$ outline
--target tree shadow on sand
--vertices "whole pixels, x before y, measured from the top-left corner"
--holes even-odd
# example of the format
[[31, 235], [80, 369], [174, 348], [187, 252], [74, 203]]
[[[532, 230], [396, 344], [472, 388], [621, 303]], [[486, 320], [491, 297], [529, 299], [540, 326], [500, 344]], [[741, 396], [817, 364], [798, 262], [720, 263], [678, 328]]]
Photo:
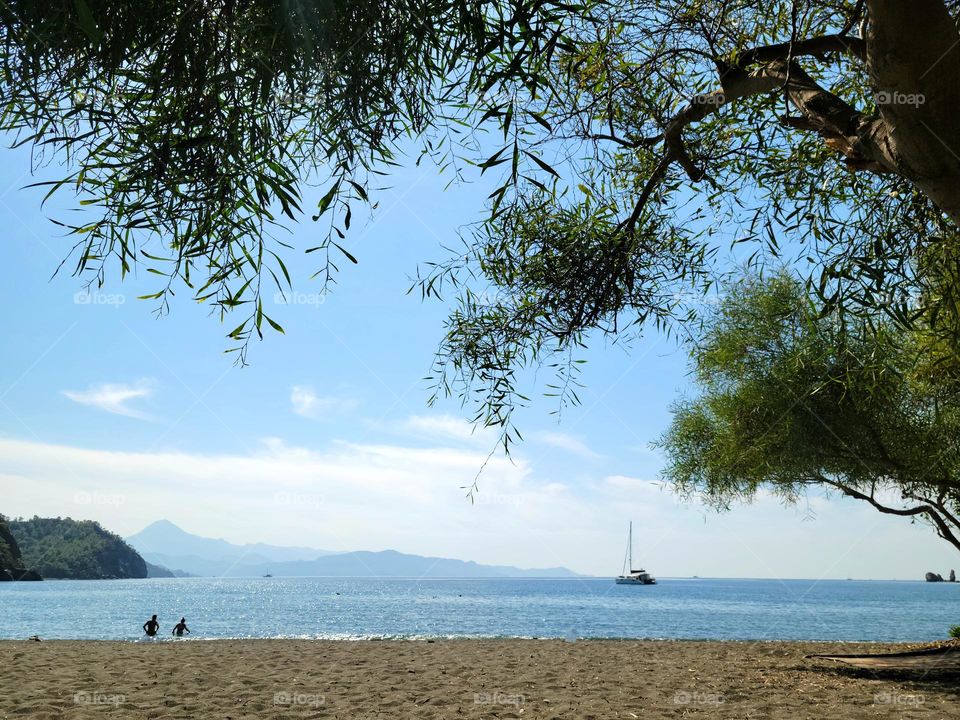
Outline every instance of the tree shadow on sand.
[[796, 668], [800, 672], [859, 680], [874, 680], [895, 682], [907, 691], [921, 695], [928, 693], [936, 693], [949, 696], [953, 699], [960, 700], [960, 670], [954, 667], [913, 669], [901, 668], [862, 668], [838, 664], [836, 665], [803, 665]]

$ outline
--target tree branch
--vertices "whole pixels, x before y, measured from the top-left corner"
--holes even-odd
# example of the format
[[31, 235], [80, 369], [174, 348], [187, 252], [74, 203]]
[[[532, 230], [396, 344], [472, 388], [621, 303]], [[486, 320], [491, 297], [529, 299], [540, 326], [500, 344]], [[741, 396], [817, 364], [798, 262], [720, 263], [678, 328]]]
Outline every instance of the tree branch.
[[867, 117], [837, 96], [823, 88], [796, 64], [790, 65], [783, 61], [774, 61], [759, 69], [757, 73], [779, 80], [793, 105], [803, 114], [802, 127], [816, 130], [824, 139], [828, 146], [842, 153], [848, 166], [856, 170], [868, 170], [879, 174], [898, 173], [897, 161], [888, 141], [889, 133], [883, 120]]
[[920, 505], [910, 508], [892, 508], [877, 501], [872, 492], [868, 495], [850, 486], [822, 475], [818, 474], [813, 477], [812, 482], [826, 485], [836, 488], [846, 495], [855, 499], [866, 501], [881, 513], [907, 517], [912, 516], [925, 515], [933, 522], [939, 536], [960, 550], [960, 539], [956, 536], [938, 510], [929, 504]]
[[813, 56], [820, 57], [832, 53], [842, 53], [851, 55], [862, 61], [866, 56], [866, 44], [862, 39], [844, 34], [835, 34], [815, 37], [791, 43], [787, 42], [753, 48], [738, 56], [736, 66], [742, 69], [746, 69], [751, 65], [771, 62], [777, 60], [786, 60], [803, 56]]
[[627, 148], [632, 149], [654, 145], [663, 139], [662, 135], [651, 137], [635, 139], [624, 139], [614, 134], [592, 133], [585, 133], [582, 137], [587, 140], [605, 140], [610, 141]]
[[941, 493], [936, 501], [913, 493], [907, 493], [905, 497], [927, 503], [932, 506], [942, 515], [945, 520], [956, 527], [960, 528], [960, 520], [947, 509], [943, 501], [946, 494]]
[[840, 34], [845, 36], [849, 33], [862, 17], [865, 3], [865, 0], [858, 0], [852, 12], [848, 18]]
[[[830, 147], [843, 153], [849, 166], [854, 169], [884, 173], [897, 172], [896, 162], [885, 141], [887, 130], [881, 121], [867, 118], [837, 96], [824, 89], [797, 65], [781, 59], [790, 51], [790, 43], [754, 48], [741, 56], [741, 66], [733, 67], [721, 65], [720, 89], [697, 95], [669, 122], [664, 132], [665, 153], [645, 185], [629, 218], [620, 225], [619, 229], [633, 230], [653, 192], [674, 162], [679, 162], [693, 183], [703, 179], [705, 171], [697, 166], [688, 155], [681, 136], [687, 126], [701, 121], [724, 106], [740, 99], [783, 89], [791, 101], [804, 115], [801, 119], [785, 118], [785, 124], [819, 132]], [[864, 48], [854, 39], [833, 34], [794, 43], [792, 57], [815, 54], [829, 48], [858, 52]], [[754, 64], [763, 60], [769, 60], [750, 73], [744, 71], [745, 64]]]

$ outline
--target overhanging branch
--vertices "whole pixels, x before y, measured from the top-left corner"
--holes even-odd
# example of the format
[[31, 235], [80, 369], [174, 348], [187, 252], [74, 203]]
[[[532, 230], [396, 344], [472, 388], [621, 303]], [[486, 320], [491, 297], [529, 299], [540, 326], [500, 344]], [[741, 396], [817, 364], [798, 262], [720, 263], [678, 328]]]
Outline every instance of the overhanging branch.
[[[880, 120], [867, 118], [840, 98], [819, 85], [791, 59], [802, 56], [821, 56], [830, 52], [845, 52], [863, 59], [866, 50], [862, 40], [844, 35], [826, 35], [791, 43], [784, 43], [754, 48], [740, 55], [737, 66], [720, 64], [720, 89], [697, 95], [669, 122], [664, 132], [664, 154], [645, 184], [630, 216], [621, 224], [620, 229], [633, 230], [651, 196], [674, 162], [679, 162], [692, 182], [699, 182], [706, 172], [697, 166], [686, 150], [682, 136], [687, 127], [703, 120], [723, 107], [744, 98], [782, 90], [802, 114], [801, 118], [783, 118], [784, 124], [820, 133], [828, 146], [841, 152], [852, 169], [886, 173], [897, 172], [896, 161], [888, 148], [886, 127]], [[758, 64], [758, 68], [748, 72], [747, 68]]]
[[841, 53], [851, 55], [862, 61], [866, 55], [866, 45], [862, 39], [842, 34], [835, 34], [811, 38], [791, 43], [787, 42], [754, 48], [747, 51], [738, 56], [736, 66], [742, 69], [746, 69], [755, 64], [759, 64], [805, 56], [821, 57], [831, 53]]
[[846, 484], [818, 474], [807, 482], [822, 484], [833, 487], [849, 497], [867, 502], [881, 513], [905, 517], [925, 515], [933, 522], [939, 536], [960, 550], [960, 540], [938, 509], [928, 503], [908, 508], [892, 508], [877, 501], [872, 491], [869, 495]]

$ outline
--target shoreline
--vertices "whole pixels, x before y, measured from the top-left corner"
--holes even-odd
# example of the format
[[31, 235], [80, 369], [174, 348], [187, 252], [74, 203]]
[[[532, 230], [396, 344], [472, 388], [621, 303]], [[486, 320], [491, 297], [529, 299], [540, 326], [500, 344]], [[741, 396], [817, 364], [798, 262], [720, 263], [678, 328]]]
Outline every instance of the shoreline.
[[[390, 581], [397, 580], [420, 581], [452, 580], [456, 581], [523, 580], [551, 581], [606, 580], [613, 581], [613, 576], [603, 575], [512, 576], [491, 575], [487, 576], [428, 576], [412, 575], [406, 576], [390, 575], [281, 575], [266, 577], [253, 575], [191, 575], [170, 577], [162, 576], [137, 578], [133, 577], [72, 578], [58, 577], [44, 577], [37, 580], [11, 580], [10, 584], [21, 582], [87, 582], [161, 580], [275, 580], [353, 580]], [[719, 581], [802, 582], [864, 582], [960, 585], [960, 580], [949, 580], [931, 581], [924, 578], [865, 578], [767, 577], [715, 576], [675, 576], [657, 575], [657, 581]]]
[[0, 645], [15, 643], [39, 642], [68, 644], [111, 643], [127, 644], [194, 643], [248, 643], [288, 642], [361, 644], [366, 643], [480, 643], [491, 642], [514, 643], [536, 642], [574, 644], [581, 643], [607, 643], [612, 644], [635, 643], [748, 645], [765, 644], [788, 645], [830, 645], [843, 646], [860, 645], [875, 648], [919, 648], [950, 642], [949, 638], [938, 640], [897, 641], [889, 640], [844, 640], [822, 639], [801, 640], [764, 638], [760, 639], [677, 638], [637, 637], [579, 637], [572, 639], [562, 637], [528, 636], [361, 636], [340, 637], [320, 636], [265, 636], [261, 637], [241, 636], [206, 637], [198, 635], [187, 637], [160, 637], [150, 638], [143, 636], [132, 638], [53, 638], [30, 636], [11, 638], [0, 638]]
[[960, 717], [960, 690], [955, 679], [941, 682], [931, 677], [888, 678], [872, 673], [846, 671], [832, 663], [805, 655], [903, 649], [903, 643], [834, 643], [778, 641], [613, 640], [391, 640], [360, 642], [332, 640], [198, 640], [191, 642], [65, 641], [0, 641], [0, 716], [95, 718], [228, 717], [232, 720], [259, 718], [517, 718], [666, 718], [708, 716], [712, 718], [879, 717], [918, 718]]

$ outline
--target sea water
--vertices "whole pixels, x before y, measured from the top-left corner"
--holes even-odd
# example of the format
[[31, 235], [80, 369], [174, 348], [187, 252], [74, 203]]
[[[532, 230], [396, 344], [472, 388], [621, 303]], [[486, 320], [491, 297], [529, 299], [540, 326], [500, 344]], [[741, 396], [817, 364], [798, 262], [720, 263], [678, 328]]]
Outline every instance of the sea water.
[[706, 579], [663, 579], [655, 586], [617, 585], [609, 578], [519, 579], [208, 578], [0, 583], [0, 638], [88, 639], [143, 640], [142, 624], [153, 614], [160, 616], [161, 637], [168, 638], [173, 625], [184, 615], [195, 639], [234, 638], [314, 638], [337, 639], [412, 638], [644, 638], [740, 640], [925, 641], [945, 638], [949, 627], [960, 623], [960, 584], [881, 581]]

